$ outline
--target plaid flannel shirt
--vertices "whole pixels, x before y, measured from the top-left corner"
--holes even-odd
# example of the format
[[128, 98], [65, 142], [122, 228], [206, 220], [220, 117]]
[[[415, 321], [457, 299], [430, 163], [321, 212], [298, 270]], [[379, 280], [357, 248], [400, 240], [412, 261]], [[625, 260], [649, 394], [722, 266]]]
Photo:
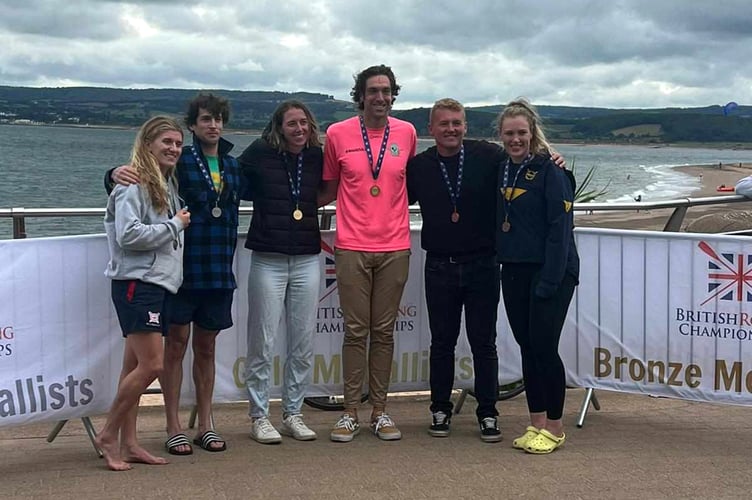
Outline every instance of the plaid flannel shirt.
[[[237, 286], [232, 267], [237, 240], [238, 212], [240, 198], [247, 198], [245, 182], [241, 174], [237, 160], [228, 154], [234, 145], [221, 137], [219, 147], [219, 160], [223, 173], [223, 187], [219, 196], [202, 171], [193, 153], [191, 145], [184, 147], [176, 169], [179, 183], [179, 193], [191, 214], [191, 223], [185, 231], [185, 241], [183, 261], [184, 277], [182, 288], [189, 289], [233, 289]], [[196, 151], [205, 165], [207, 164], [198, 140], [194, 137]], [[216, 205], [222, 212], [220, 217], [214, 217], [211, 212]]]

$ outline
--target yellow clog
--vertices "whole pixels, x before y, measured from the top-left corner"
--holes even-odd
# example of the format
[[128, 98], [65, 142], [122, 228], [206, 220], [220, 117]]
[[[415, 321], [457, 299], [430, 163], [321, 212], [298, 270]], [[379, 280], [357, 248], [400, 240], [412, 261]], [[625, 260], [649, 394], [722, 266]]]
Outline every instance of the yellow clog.
[[532, 426], [527, 426], [525, 433], [519, 437], [513, 440], [512, 444], [513, 448], [520, 449], [524, 449], [529, 441], [537, 436], [540, 431], [536, 427]]
[[567, 435], [563, 434], [559, 437], [554, 435], [546, 429], [541, 429], [537, 435], [528, 441], [524, 449], [527, 452], [533, 454], [549, 454], [561, 446], [565, 441]]

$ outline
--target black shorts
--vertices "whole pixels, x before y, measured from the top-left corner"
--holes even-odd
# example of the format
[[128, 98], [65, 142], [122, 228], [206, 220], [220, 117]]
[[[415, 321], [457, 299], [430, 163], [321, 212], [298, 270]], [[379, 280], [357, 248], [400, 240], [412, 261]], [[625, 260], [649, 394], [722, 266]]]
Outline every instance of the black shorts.
[[170, 322], [170, 315], [173, 295], [164, 288], [160, 286], [138, 280], [112, 280], [111, 289], [112, 298], [118, 317], [123, 337], [127, 337], [130, 333], [149, 332], [160, 332], [164, 337], [167, 333]]
[[229, 328], [233, 325], [232, 316], [232, 305], [234, 293], [234, 289], [203, 289], [197, 290], [180, 288], [171, 305], [171, 323], [181, 325], [186, 325], [192, 322], [205, 330], [217, 331]]

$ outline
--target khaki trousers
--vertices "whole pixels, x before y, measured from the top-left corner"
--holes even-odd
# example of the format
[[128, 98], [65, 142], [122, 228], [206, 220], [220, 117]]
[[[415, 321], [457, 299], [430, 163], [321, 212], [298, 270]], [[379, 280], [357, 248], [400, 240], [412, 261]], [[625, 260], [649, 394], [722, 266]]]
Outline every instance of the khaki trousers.
[[391, 374], [394, 345], [393, 330], [403, 290], [408, 277], [410, 250], [387, 252], [366, 252], [335, 249], [335, 266], [340, 302], [343, 314], [345, 330], [342, 352], [345, 408], [352, 409], [359, 407], [366, 367], [369, 374], [369, 395], [373, 408], [385, 408]]

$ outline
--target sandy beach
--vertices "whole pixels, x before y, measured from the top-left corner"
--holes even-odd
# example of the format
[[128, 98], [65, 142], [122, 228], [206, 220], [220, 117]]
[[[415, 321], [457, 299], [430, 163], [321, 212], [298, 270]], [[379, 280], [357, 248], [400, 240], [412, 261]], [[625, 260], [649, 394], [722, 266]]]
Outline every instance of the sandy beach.
[[[662, 230], [674, 209], [658, 209], [656, 210], [603, 211], [587, 212], [579, 211], [575, 213], [575, 222], [578, 227], [604, 227], [624, 229]], [[752, 174], [752, 163], [724, 164], [720, 169], [718, 164], [677, 167], [677, 170], [700, 179], [702, 187], [690, 195], [691, 198], [699, 198], [730, 195], [734, 192], [720, 192], [716, 189], [721, 185], [733, 187], [739, 179]], [[750, 203], [738, 203], [693, 207], [688, 209], [682, 225], [682, 230], [695, 219], [707, 214], [730, 211], [741, 211], [752, 210], [752, 199]]]

